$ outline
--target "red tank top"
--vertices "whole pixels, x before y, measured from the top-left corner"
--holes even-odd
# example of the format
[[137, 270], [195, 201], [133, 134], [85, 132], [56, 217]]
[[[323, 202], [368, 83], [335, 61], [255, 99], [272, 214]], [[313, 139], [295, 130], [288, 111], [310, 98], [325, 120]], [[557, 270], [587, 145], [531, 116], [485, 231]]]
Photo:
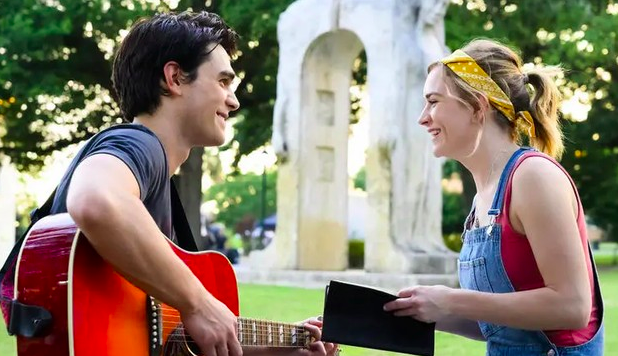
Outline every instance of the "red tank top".
[[530, 152], [523, 155], [516, 164], [508, 179], [505, 195], [504, 205], [498, 219], [502, 227], [501, 254], [505, 270], [515, 290], [520, 291], [540, 288], [545, 286], [543, 279], [536, 262], [530, 245], [525, 235], [519, 233], [511, 226], [508, 214], [510, 203], [513, 173], [525, 159], [535, 156], [546, 158], [560, 168], [568, 177], [575, 192], [578, 205], [578, 214], [577, 221], [581, 242], [584, 249], [590, 282], [592, 299], [593, 303], [589, 322], [586, 328], [575, 330], [550, 330], [545, 332], [550, 341], [558, 346], [575, 346], [586, 342], [594, 336], [599, 326], [598, 310], [595, 297], [594, 278], [591, 261], [588, 251], [588, 243], [585, 219], [582, 205], [574, 183], [569, 175], [561, 165], [550, 157], [538, 152]]

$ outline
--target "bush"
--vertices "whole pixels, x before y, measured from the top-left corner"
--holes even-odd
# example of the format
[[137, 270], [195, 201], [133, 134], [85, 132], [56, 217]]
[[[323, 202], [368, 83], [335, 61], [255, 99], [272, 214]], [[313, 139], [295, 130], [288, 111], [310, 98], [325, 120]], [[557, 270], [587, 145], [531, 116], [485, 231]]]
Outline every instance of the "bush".
[[353, 180], [354, 188], [360, 189], [364, 191], [366, 191], [366, 169], [364, 165], [358, 172], [356, 175]]
[[348, 264], [349, 268], [356, 269], [362, 269], [364, 266], [364, 240], [356, 239], [350, 239], [348, 242]]
[[446, 235], [455, 234], [460, 234], [462, 231], [464, 222], [468, 212], [469, 207], [465, 207], [463, 194], [451, 193], [443, 191], [443, 206], [442, 211], [443, 215], [442, 220], [442, 233]]
[[[216, 215], [216, 221], [228, 227], [235, 227], [239, 224], [243, 225], [249, 219], [253, 220], [261, 218], [262, 211], [263, 187], [263, 176], [250, 173], [243, 175], [230, 175], [223, 181], [213, 185], [204, 193], [204, 201], [214, 200], [216, 203], [217, 214]], [[265, 210], [264, 212], [266, 218], [276, 212], [277, 186], [277, 171], [268, 171], [266, 178]], [[245, 226], [245, 229], [252, 229], [252, 226]], [[242, 233], [245, 231], [235, 231]]]
[[461, 234], [459, 233], [453, 233], [449, 234], [443, 235], [443, 239], [446, 246], [446, 247], [455, 252], [459, 252], [461, 249], [463, 242], [461, 239]]

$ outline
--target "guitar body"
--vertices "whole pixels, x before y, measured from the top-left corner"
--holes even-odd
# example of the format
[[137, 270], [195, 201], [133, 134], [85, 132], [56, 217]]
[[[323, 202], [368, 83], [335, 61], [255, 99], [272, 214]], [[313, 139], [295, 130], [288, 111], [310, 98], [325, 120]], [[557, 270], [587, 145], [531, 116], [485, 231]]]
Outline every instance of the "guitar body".
[[[44, 307], [52, 313], [53, 321], [50, 331], [46, 336], [37, 338], [17, 337], [18, 356], [115, 356], [120, 355], [143, 356], [163, 355], [168, 339], [183, 343], [182, 337], [170, 336], [170, 332], [180, 324], [179, 313], [170, 307], [156, 304], [143, 292], [114, 271], [112, 267], [98, 255], [67, 214], [59, 214], [42, 219], [33, 226], [20, 252], [15, 279], [15, 297], [22, 303]], [[235, 315], [239, 315], [238, 294], [235, 274], [227, 258], [218, 252], [191, 253], [181, 249], [170, 242], [170, 246], [204, 285], [209, 292], [228, 307]]]

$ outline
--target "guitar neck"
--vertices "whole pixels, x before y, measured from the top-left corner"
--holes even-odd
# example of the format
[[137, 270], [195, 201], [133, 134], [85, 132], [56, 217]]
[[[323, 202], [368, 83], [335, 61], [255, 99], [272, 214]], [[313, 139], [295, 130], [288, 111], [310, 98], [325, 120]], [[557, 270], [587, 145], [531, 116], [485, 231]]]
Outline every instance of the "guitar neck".
[[238, 337], [239, 341], [242, 346], [259, 346], [282, 347], [295, 347], [304, 348], [308, 346], [312, 341], [310, 334], [303, 326], [285, 323], [246, 318], [238, 318]]

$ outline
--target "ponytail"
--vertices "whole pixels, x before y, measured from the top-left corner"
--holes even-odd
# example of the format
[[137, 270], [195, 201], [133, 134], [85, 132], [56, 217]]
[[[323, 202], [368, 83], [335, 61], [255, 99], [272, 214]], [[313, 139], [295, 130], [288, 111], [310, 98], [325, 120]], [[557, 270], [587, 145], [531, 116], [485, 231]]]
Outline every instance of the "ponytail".
[[549, 66], [547, 67], [536, 68], [526, 73], [528, 82], [534, 89], [530, 104], [530, 112], [534, 122], [536, 133], [536, 137], [530, 139], [531, 146], [557, 159], [561, 157], [564, 151], [563, 136], [559, 122], [558, 111], [561, 98], [561, 94], [554, 80], [563, 70], [559, 67]]

